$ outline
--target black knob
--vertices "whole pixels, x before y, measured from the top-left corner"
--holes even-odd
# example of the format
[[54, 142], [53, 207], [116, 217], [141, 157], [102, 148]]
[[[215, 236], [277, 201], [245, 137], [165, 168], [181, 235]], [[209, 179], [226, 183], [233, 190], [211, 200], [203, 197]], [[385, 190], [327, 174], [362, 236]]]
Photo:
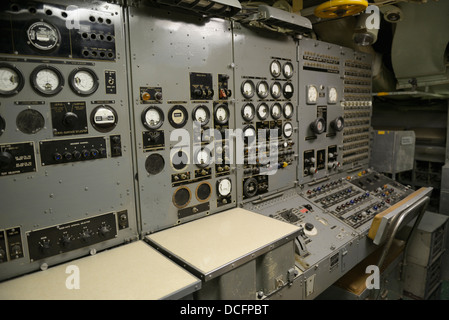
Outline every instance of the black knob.
[[99, 151], [96, 149], [91, 149], [90, 153], [93, 158], [94, 156], [94, 158], [98, 156], [99, 155]]
[[102, 226], [99, 230], [99, 234], [104, 237], [106, 237], [109, 232], [111, 231], [110, 227], [106, 226]]
[[155, 99], [159, 101], [162, 99], [162, 93], [160, 92], [156, 92], [155, 95]]
[[88, 158], [90, 154], [90, 152], [88, 150], [84, 149], [81, 153], [84, 158]]
[[72, 240], [69, 235], [63, 235], [62, 239], [62, 243], [61, 243], [64, 248], [69, 248], [71, 246], [72, 242]]
[[331, 126], [334, 130], [338, 131], [342, 131], [344, 127], [344, 121], [343, 117], [340, 116], [331, 122]]
[[72, 112], [67, 112], [64, 116], [63, 120], [63, 124], [68, 127], [74, 127], [78, 122], [78, 115]]
[[83, 242], [90, 242], [91, 238], [91, 232], [89, 230], [85, 230], [81, 235], [81, 238]]
[[59, 161], [61, 161], [63, 156], [59, 153], [54, 153], [53, 158], [54, 156], [54, 160]]
[[203, 96], [203, 90], [199, 89], [201, 88], [197, 88], [193, 90], [193, 96], [196, 98], [202, 98]]
[[8, 152], [0, 152], [0, 168], [2, 169], [6, 169], [11, 167], [14, 161], [14, 159], [12, 155]]
[[105, 148], [99, 148], [99, 150], [98, 150], [100, 155], [103, 157], [104, 157], [108, 154], [107, 153]]
[[80, 159], [81, 155], [81, 153], [79, 151], [75, 150], [72, 154], [74, 159], [76, 159], [76, 160]]
[[51, 246], [51, 241], [48, 239], [44, 239], [38, 244], [40, 245], [40, 249], [42, 253], [46, 253], [50, 250]]
[[312, 223], [307, 223], [305, 224], [305, 228], [308, 232], [309, 231], [313, 230], [314, 226]]
[[68, 152], [65, 152], [64, 154], [64, 158], [67, 160], [71, 160], [73, 157], [72, 153]]

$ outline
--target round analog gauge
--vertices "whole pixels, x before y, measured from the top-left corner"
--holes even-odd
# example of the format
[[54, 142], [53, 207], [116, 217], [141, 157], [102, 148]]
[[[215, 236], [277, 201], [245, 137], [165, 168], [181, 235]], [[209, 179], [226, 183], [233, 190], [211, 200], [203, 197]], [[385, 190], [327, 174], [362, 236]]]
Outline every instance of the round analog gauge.
[[269, 93], [269, 86], [267, 82], [265, 81], [260, 81], [257, 85], [257, 95], [262, 99], [267, 98]]
[[292, 117], [293, 113], [293, 105], [290, 103], [286, 103], [283, 107], [283, 111], [285, 118], [289, 118], [288, 119]]
[[107, 132], [112, 130], [116, 125], [118, 121], [116, 111], [111, 107], [107, 105], [102, 105], [95, 108], [92, 112], [91, 120], [93, 126], [98, 130], [102, 132]]
[[199, 168], [203, 168], [209, 166], [212, 158], [211, 153], [208, 149], [204, 148], [200, 148], [196, 153], [195, 158], [195, 163]]
[[61, 91], [64, 85], [64, 80], [60, 71], [54, 67], [49, 65], [46, 65], [35, 68], [31, 74], [31, 83], [34, 89], [39, 93], [43, 95], [50, 96], [55, 95]]
[[321, 117], [320, 117], [315, 120], [315, 121], [311, 123], [310, 127], [312, 131], [316, 134], [320, 134], [324, 132], [326, 129], [326, 125], [325, 120]]
[[279, 77], [281, 74], [281, 63], [277, 60], [275, 60], [271, 62], [270, 67], [270, 72], [273, 77]]
[[86, 96], [94, 93], [98, 89], [99, 85], [98, 77], [91, 69], [85, 68], [77, 68], [70, 73], [69, 78], [69, 84], [73, 91], [79, 95]]
[[255, 108], [253, 104], [249, 103], [246, 103], [242, 108], [242, 116], [245, 121], [251, 121], [254, 119], [255, 115]]
[[245, 141], [246, 144], [250, 143], [255, 142], [256, 136], [256, 132], [253, 126], [248, 126], [244, 128], [243, 133], [243, 137]]
[[280, 98], [282, 90], [281, 88], [281, 84], [278, 82], [274, 82], [271, 87], [271, 94], [274, 99], [276, 99]]
[[271, 106], [271, 114], [272, 118], [277, 120], [278, 119], [281, 117], [282, 113], [282, 108], [280, 104], [278, 103], [276, 103]]
[[187, 111], [184, 106], [180, 105], [175, 105], [175, 106], [171, 108], [168, 115], [168, 119], [171, 125], [176, 128], [179, 128], [183, 127], [186, 123], [188, 119], [188, 115]]
[[24, 80], [22, 75], [20, 71], [15, 67], [11, 65], [2, 63], [0, 65], [0, 95], [4, 96], [8, 96], [13, 95], [19, 92], [23, 88], [24, 84]]
[[291, 122], [286, 122], [283, 127], [283, 131], [284, 137], [289, 138], [292, 136], [293, 132], [293, 126]]
[[269, 108], [267, 104], [265, 103], [261, 103], [257, 108], [257, 115], [260, 120], [266, 120], [268, 116], [269, 112]]
[[294, 68], [293, 69], [293, 64], [289, 62], [286, 62], [283, 66], [283, 67], [282, 71], [284, 76], [289, 79], [290, 78], [293, 76]]
[[328, 90], [328, 103], [336, 103], [338, 98], [338, 96], [337, 91], [335, 87], [329, 87]]
[[201, 126], [202, 126], [206, 125], [209, 121], [210, 117], [210, 112], [207, 106], [203, 105], [198, 105], [200, 106], [195, 107], [192, 113], [193, 120], [199, 122]]
[[157, 129], [161, 127], [164, 121], [164, 116], [163, 111], [159, 108], [155, 106], [150, 106], [143, 111], [141, 119], [144, 126], [149, 129]]
[[251, 177], [251, 178], [246, 179], [243, 184], [243, 193], [246, 198], [248, 198], [252, 197], [256, 195], [258, 191], [258, 183], [256, 179]]
[[224, 124], [228, 122], [229, 118], [229, 110], [227, 106], [223, 104], [219, 104], [221, 105], [216, 106], [214, 114], [215, 122], [219, 124]]
[[255, 92], [255, 87], [254, 83], [250, 80], [246, 80], [242, 83], [241, 87], [241, 91], [243, 96], [247, 99], [249, 99], [253, 97]]
[[230, 195], [232, 188], [232, 184], [230, 179], [226, 178], [217, 182], [217, 192], [219, 196], [226, 197], [229, 195]]
[[339, 131], [339, 132], [343, 130], [344, 126], [344, 118], [340, 116], [339, 116], [331, 122], [331, 125], [334, 130]]
[[288, 82], [284, 84], [283, 89], [283, 94], [286, 99], [290, 99], [293, 96], [294, 90], [292, 83]]
[[28, 43], [30, 45], [34, 48], [43, 51], [49, 51], [56, 48], [59, 44], [60, 40], [60, 35], [58, 30], [54, 26], [47, 22], [42, 21], [38, 21], [30, 25], [27, 31]]
[[317, 101], [318, 93], [317, 88], [313, 85], [308, 85], [306, 95], [307, 103], [312, 104], [316, 103]]

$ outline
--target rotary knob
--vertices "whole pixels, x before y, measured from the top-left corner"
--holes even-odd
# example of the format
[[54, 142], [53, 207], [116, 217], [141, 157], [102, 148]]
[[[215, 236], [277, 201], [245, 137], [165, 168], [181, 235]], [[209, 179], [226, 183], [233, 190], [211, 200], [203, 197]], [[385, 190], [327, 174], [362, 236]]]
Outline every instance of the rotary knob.
[[14, 160], [13, 156], [8, 152], [2, 151], [4, 152], [0, 152], [0, 169], [7, 169], [12, 167]]
[[78, 115], [72, 112], [68, 112], [64, 115], [63, 120], [63, 124], [66, 126], [71, 128], [76, 126], [75, 125], [78, 123]]

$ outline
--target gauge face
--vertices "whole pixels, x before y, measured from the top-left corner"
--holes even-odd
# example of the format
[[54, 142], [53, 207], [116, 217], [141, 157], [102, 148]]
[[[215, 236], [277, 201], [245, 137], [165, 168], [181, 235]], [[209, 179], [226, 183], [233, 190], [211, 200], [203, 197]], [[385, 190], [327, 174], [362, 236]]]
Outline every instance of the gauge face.
[[204, 105], [198, 105], [193, 111], [193, 119], [194, 121], [198, 121], [202, 127], [203, 126], [206, 125], [209, 121], [210, 117], [210, 113], [208, 108]]
[[114, 109], [107, 105], [102, 105], [95, 108], [92, 112], [91, 120], [93, 126], [98, 130], [102, 132], [107, 132], [112, 130], [116, 126], [117, 122], [117, 115]]
[[60, 40], [60, 36], [58, 30], [54, 26], [49, 23], [42, 21], [33, 23], [28, 29], [27, 32], [28, 40], [28, 44], [34, 48], [43, 51], [49, 51], [53, 49], [59, 45]]
[[95, 73], [91, 70], [87, 68], [80, 68], [73, 70], [69, 76], [69, 84], [73, 91], [78, 94], [84, 96], [92, 94], [97, 90], [99, 85], [98, 78]]
[[282, 113], [282, 109], [280, 104], [276, 103], [272, 105], [271, 110], [271, 116], [275, 119], [279, 119], [281, 117]]
[[315, 121], [311, 123], [310, 127], [315, 134], [320, 134], [324, 132], [326, 130], [325, 121], [323, 118], [320, 117], [315, 120]]
[[288, 82], [284, 84], [283, 90], [283, 94], [286, 99], [290, 99], [293, 95], [294, 90], [293, 85], [289, 82]]
[[255, 143], [256, 139], [256, 131], [254, 127], [252, 126], [248, 126], [244, 128], [243, 133], [243, 137], [246, 144], [250, 144]]
[[164, 115], [161, 109], [155, 106], [150, 106], [143, 111], [142, 115], [142, 119], [141, 119], [144, 126], [149, 129], [157, 129], [161, 127], [164, 121]]
[[43, 95], [50, 96], [54, 95], [58, 93], [62, 90], [64, 84], [64, 80], [59, 70], [52, 66], [40, 66], [33, 70], [31, 74], [31, 82], [35, 90], [39, 93]]
[[186, 123], [188, 119], [188, 114], [186, 108], [181, 105], [175, 105], [175, 106], [171, 108], [168, 115], [168, 119], [171, 125], [176, 128], [179, 128], [183, 127]]
[[24, 84], [24, 80], [22, 75], [20, 71], [16, 68], [10, 65], [6, 64], [0, 64], [0, 95], [6, 96], [13, 95], [19, 92], [23, 88]]
[[260, 81], [257, 85], [257, 94], [259, 97], [259, 98], [263, 99], [267, 97], [268, 97], [269, 91], [269, 86], [267, 82], [265, 81]]
[[283, 111], [285, 118], [291, 118], [293, 114], [293, 105], [290, 103], [286, 103], [283, 108]]
[[255, 92], [255, 87], [254, 83], [250, 80], [246, 80], [242, 83], [241, 87], [241, 91], [243, 96], [247, 99], [249, 99], [253, 97]]
[[224, 124], [228, 122], [229, 118], [229, 110], [227, 106], [223, 104], [219, 104], [215, 109], [214, 115], [215, 121], [219, 124]]
[[329, 87], [328, 90], [328, 103], [336, 103], [338, 98], [338, 96], [337, 91], [335, 87]]
[[283, 131], [284, 137], [289, 138], [292, 136], [293, 132], [293, 126], [291, 122], [286, 122], [283, 127]]
[[271, 87], [271, 94], [274, 99], [276, 99], [280, 98], [282, 90], [281, 88], [281, 84], [278, 82], [274, 82]]
[[269, 108], [267, 104], [263, 103], [262, 103], [258, 106], [257, 111], [257, 115], [260, 120], [266, 120], [269, 114]]
[[316, 103], [318, 95], [318, 93], [317, 88], [313, 85], [308, 85], [307, 88], [306, 96], [307, 100], [307, 103], [312, 104]]
[[255, 108], [253, 104], [247, 103], [249, 104], [245, 104], [242, 108], [242, 116], [245, 121], [251, 121], [254, 119], [255, 115]]
[[282, 71], [284, 76], [289, 79], [290, 78], [293, 76], [294, 71], [293, 64], [289, 62], [286, 62], [283, 67]]
[[333, 120], [331, 124], [334, 130], [338, 131], [342, 131], [344, 127], [344, 121], [343, 117], [340, 116]]
[[232, 185], [231, 180], [226, 178], [219, 181], [218, 180], [217, 188], [217, 192], [219, 196], [226, 197], [231, 193]]
[[270, 67], [270, 72], [273, 77], [279, 77], [281, 74], [281, 63], [277, 60], [275, 60], [271, 62]]
[[208, 149], [204, 148], [198, 150], [195, 156], [195, 163], [198, 167], [203, 168], [209, 166], [211, 161], [211, 153]]

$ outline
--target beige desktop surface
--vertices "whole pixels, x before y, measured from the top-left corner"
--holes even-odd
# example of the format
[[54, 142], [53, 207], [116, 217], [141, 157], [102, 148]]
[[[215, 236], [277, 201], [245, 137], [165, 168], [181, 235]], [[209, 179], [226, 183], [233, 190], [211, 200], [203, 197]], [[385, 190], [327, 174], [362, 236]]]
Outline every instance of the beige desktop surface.
[[[131, 299], [136, 300], [141, 299], [154, 300], [168, 298], [174, 293], [185, 291], [193, 292], [201, 287], [201, 281], [158, 252], [143, 241], [137, 241], [90, 256], [14, 279], [0, 283], [0, 300], [32, 300], [39, 299], [43, 300], [54, 299], [66, 300], [70, 299], [77, 300], [102, 300]], [[73, 285], [72, 277], [75, 273], [66, 267], [75, 265], [79, 271], [79, 289], [67, 289], [66, 281]]]
[[298, 232], [299, 227], [240, 208], [235, 208], [168, 229], [146, 236], [148, 240], [158, 247], [174, 255], [191, 266], [205, 274], [209, 273], [229, 263], [267, 246], [281, 239], [289, 238], [293, 240], [292, 234]]

